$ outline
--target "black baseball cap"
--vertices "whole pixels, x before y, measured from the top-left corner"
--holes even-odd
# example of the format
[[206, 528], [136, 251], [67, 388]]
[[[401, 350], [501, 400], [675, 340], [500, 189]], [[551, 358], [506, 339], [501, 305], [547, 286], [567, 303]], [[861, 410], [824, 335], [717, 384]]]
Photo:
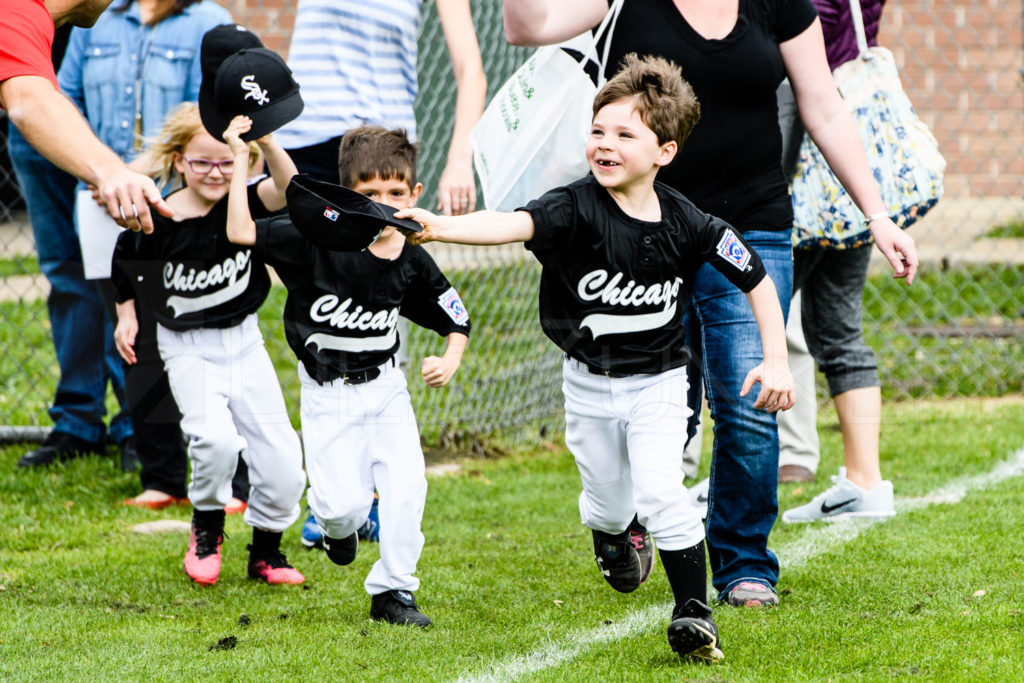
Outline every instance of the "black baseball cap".
[[407, 231], [422, 232], [422, 226], [411, 219], [394, 219], [395, 208], [376, 202], [349, 188], [317, 180], [306, 174], [299, 174], [292, 178], [286, 190], [288, 212], [294, 226], [308, 240], [326, 248], [339, 251], [359, 251], [371, 245], [387, 226], [394, 226]]
[[222, 24], [208, 30], [203, 36], [200, 49], [200, 63], [202, 75], [198, 98], [200, 114], [206, 128], [215, 138], [220, 139], [226, 124], [219, 129], [212, 129], [206, 123], [206, 114], [215, 110], [214, 87], [218, 69], [227, 59], [240, 50], [265, 47], [259, 37], [239, 24]]
[[299, 93], [299, 88], [285, 62], [277, 53], [265, 48], [246, 48], [236, 52], [225, 60], [217, 70], [214, 82], [212, 107], [204, 111], [200, 104], [200, 116], [207, 131], [217, 139], [222, 140], [222, 133], [236, 115], [246, 115], [252, 119], [252, 128], [242, 136], [243, 141], [253, 140], [272, 132], [297, 117], [303, 109], [304, 104]]

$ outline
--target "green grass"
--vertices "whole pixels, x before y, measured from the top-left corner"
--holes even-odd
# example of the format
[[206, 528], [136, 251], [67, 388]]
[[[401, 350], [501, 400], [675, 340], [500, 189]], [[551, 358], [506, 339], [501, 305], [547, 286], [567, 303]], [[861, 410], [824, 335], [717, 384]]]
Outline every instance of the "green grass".
[[997, 226], [984, 235], [988, 238], [1011, 238], [1020, 239], [1024, 238], [1024, 219], [1012, 221], [1003, 225]]
[[[1024, 616], [1020, 587], [1024, 572], [1024, 520], [1019, 513], [1024, 477], [1012, 478], [953, 504], [938, 504], [899, 514], [781, 574], [781, 607], [767, 612], [715, 608], [727, 660], [714, 668], [678, 660], [665, 644], [669, 590], [661, 569], [635, 594], [621, 595], [607, 587], [592, 563], [589, 534], [577, 522], [578, 477], [570, 456], [558, 448], [489, 461], [463, 460], [461, 474], [431, 478], [424, 527], [426, 544], [419, 568], [419, 603], [436, 625], [426, 632], [371, 623], [362, 582], [379, 549], [364, 543], [353, 567], [335, 567], [323, 554], [300, 549], [298, 521], [285, 536], [285, 551], [308, 579], [303, 587], [268, 587], [244, 578], [247, 531], [240, 518], [230, 517], [221, 582], [206, 589], [190, 583], [181, 571], [185, 534], [146, 536], [132, 532], [132, 525], [156, 519], [188, 519], [186, 508], [149, 512], [120, 507], [119, 501], [137, 491], [137, 478], [120, 473], [112, 459], [89, 458], [42, 471], [17, 471], [13, 464], [28, 446], [9, 446], [0, 453], [0, 680], [276, 680], [447, 681], [494, 671], [507, 678], [503, 663], [539, 650], [557, 652], [580, 635], [620, 627], [645, 609], [656, 615], [627, 636], [580, 648], [577, 655], [524, 677], [524, 681], [670, 681], [681, 680], [750, 681], [887, 680], [894, 678], [1003, 681], [1024, 679], [1024, 660], [1019, 657]], [[894, 482], [899, 500], [922, 496], [957, 477], [985, 473], [1024, 447], [1024, 400], [907, 402], [887, 407], [882, 438], [883, 473]], [[782, 508], [802, 503], [827, 485], [826, 474], [838, 467], [839, 437], [833, 412], [821, 411], [823, 459], [819, 484], [785, 486], [779, 491]], [[828, 525], [776, 526], [770, 542], [783, 555], [826, 530]], [[210, 649], [231, 635], [237, 640], [233, 650]]]
[[0, 279], [15, 276], [38, 274], [40, 272], [36, 258], [33, 256], [24, 256], [22, 257], [16, 257], [0, 258]]

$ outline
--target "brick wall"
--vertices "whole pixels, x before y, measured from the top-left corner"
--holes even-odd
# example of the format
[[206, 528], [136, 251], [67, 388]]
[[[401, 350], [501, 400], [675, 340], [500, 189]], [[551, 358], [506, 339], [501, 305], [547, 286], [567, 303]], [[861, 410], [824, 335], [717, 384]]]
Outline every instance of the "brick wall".
[[[1024, 64], [1024, 0], [890, 0], [882, 16], [880, 43], [893, 51], [900, 66], [904, 86], [921, 117], [935, 133], [948, 163], [946, 185], [947, 196], [991, 196], [1020, 197], [1024, 191], [1024, 81], [1020, 72]], [[285, 54], [294, 20], [295, 0], [222, 0], [237, 19], [259, 33], [268, 47]], [[501, 26], [477, 24], [482, 40], [502, 40]], [[475, 3], [500, 4], [500, 0], [471, 0]]]

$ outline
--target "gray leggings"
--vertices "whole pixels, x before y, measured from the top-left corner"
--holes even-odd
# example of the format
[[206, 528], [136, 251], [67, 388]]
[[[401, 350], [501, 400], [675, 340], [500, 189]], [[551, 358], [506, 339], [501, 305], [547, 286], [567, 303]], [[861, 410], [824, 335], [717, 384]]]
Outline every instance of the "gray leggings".
[[830, 249], [794, 250], [794, 290], [802, 290], [801, 320], [808, 349], [827, 379], [831, 397], [855, 389], [880, 386], [875, 353], [863, 340], [863, 295], [872, 245], [868, 244], [855, 249], [835, 250]]

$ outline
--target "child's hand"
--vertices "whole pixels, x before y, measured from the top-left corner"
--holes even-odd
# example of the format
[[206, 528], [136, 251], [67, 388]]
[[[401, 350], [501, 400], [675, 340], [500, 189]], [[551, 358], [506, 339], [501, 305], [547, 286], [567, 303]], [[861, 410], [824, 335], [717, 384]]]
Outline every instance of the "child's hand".
[[271, 132], [255, 140], [256, 144], [261, 148], [265, 148], [273, 146], [277, 143], [274, 137], [273, 132]]
[[423, 359], [421, 368], [421, 372], [424, 380], [427, 385], [433, 388], [441, 387], [447, 384], [454, 375], [460, 364], [460, 360], [446, 355], [445, 357], [428, 356]]
[[395, 217], [400, 218], [411, 219], [423, 225], [423, 231], [419, 233], [411, 233], [406, 231], [402, 231], [409, 243], [416, 245], [422, 244], [433, 241], [439, 238], [440, 227], [438, 224], [442, 218], [422, 208], [413, 207], [395, 212]]
[[130, 365], [135, 364], [137, 359], [133, 347], [139, 328], [137, 319], [133, 316], [119, 316], [117, 325], [114, 332], [114, 338], [116, 347], [119, 353], [126, 363]]
[[741, 398], [746, 396], [756, 382], [761, 382], [761, 389], [754, 404], [754, 408], [763, 409], [770, 413], [791, 409], [795, 403], [795, 393], [793, 379], [786, 362], [760, 363], [748, 373], [743, 383], [740, 393]]
[[231, 120], [228, 127], [223, 133], [223, 137], [225, 141], [229, 146], [233, 155], [238, 156], [244, 153], [248, 154], [249, 148], [246, 142], [241, 140], [241, 136], [251, 130], [252, 126], [252, 120], [248, 117], [244, 115], [238, 115]]

